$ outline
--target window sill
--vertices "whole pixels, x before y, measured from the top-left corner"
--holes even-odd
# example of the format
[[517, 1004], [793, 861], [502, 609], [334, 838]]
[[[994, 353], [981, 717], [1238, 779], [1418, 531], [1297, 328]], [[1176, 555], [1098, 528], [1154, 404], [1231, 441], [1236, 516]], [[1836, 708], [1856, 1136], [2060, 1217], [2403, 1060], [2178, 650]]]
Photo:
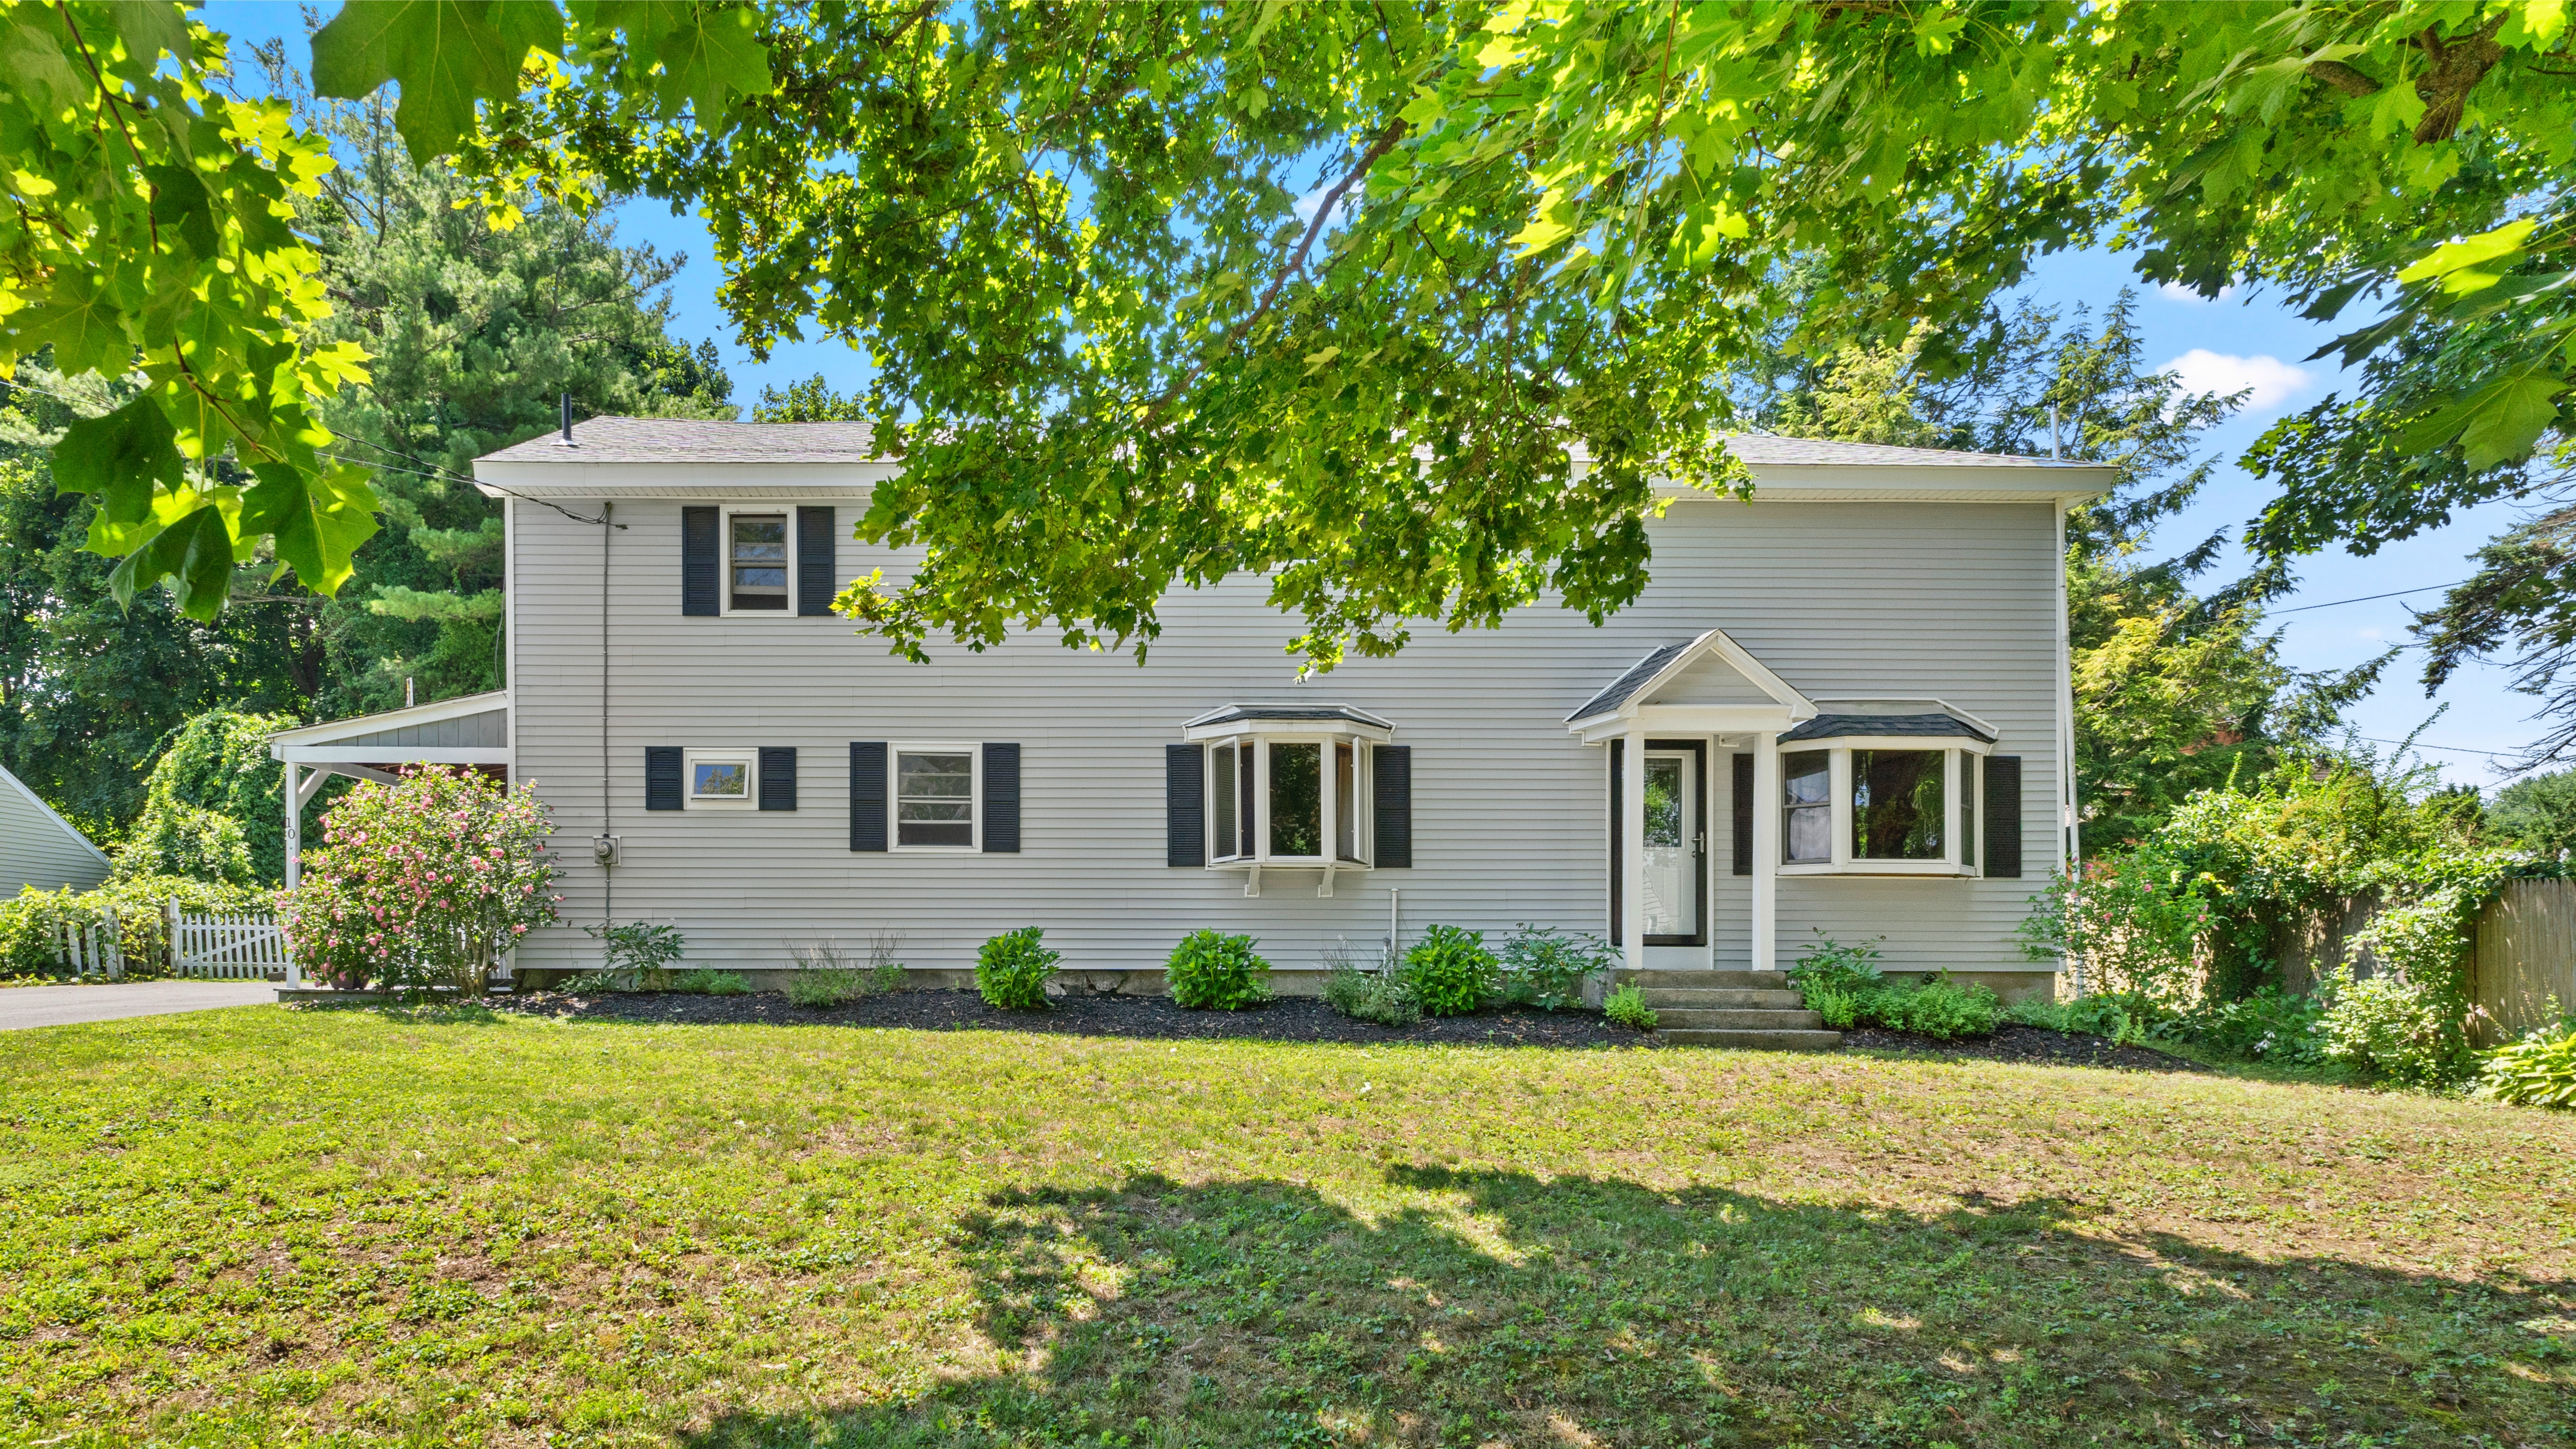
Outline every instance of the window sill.
[[1265, 860], [1230, 860], [1214, 862], [1204, 868], [1213, 871], [1243, 871], [1248, 875], [1244, 893], [1248, 898], [1261, 896], [1262, 873], [1266, 870], [1318, 870], [1322, 876], [1316, 895], [1329, 898], [1334, 895], [1334, 878], [1337, 873], [1349, 872], [1366, 873], [1374, 867], [1365, 863], [1338, 860], [1330, 861], [1313, 858], [1274, 858]]
[[1849, 876], [1916, 877], [1967, 879], [1982, 878], [1982, 869], [1965, 867], [1942, 861], [1853, 861], [1839, 864], [1783, 864], [1777, 868], [1781, 876]]

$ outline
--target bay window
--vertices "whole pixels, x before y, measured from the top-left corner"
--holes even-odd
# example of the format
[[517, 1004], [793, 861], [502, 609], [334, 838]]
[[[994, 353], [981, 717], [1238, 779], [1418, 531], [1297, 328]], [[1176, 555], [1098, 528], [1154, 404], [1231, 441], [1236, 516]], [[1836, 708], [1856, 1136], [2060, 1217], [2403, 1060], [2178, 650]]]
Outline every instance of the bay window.
[[1782, 873], [1978, 875], [1982, 808], [1979, 759], [1993, 746], [1981, 733], [1946, 716], [1823, 717], [1783, 736], [1780, 756]]
[[1233, 705], [1189, 722], [1184, 735], [1205, 749], [1209, 868], [1247, 871], [1247, 895], [1259, 895], [1263, 869], [1314, 868], [1324, 873], [1318, 894], [1331, 895], [1336, 871], [1370, 869], [1373, 819], [1372, 751], [1392, 733], [1388, 723], [1344, 706]]

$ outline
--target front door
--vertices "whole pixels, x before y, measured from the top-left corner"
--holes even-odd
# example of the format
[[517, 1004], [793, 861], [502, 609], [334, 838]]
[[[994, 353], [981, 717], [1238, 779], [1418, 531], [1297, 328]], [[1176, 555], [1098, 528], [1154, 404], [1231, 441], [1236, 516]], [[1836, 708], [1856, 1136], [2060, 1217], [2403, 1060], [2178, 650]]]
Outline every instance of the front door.
[[1705, 869], [1704, 746], [1658, 748], [1651, 744], [1644, 752], [1644, 898], [1646, 942], [1651, 945], [1703, 945], [1706, 939], [1703, 893]]

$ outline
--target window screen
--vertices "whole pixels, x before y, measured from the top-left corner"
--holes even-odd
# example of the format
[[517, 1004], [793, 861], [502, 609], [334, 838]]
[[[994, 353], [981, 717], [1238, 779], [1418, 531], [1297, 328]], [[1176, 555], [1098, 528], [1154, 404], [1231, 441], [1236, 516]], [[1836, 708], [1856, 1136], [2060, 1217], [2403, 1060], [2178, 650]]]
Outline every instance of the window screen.
[[751, 763], [747, 760], [699, 760], [694, 762], [691, 785], [692, 796], [701, 800], [723, 800], [740, 801], [750, 799]]
[[898, 754], [896, 781], [896, 844], [900, 847], [973, 847], [973, 755], [968, 752], [902, 752]]
[[731, 610], [786, 611], [789, 605], [788, 568], [788, 518], [783, 514], [734, 514], [729, 519], [729, 606]]
[[1235, 778], [1238, 749], [1233, 743], [1216, 745], [1211, 752], [1210, 793], [1214, 809], [1214, 836], [1216, 857], [1222, 859], [1235, 857], [1243, 853], [1238, 828], [1238, 794]]
[[1781, 763], [1784, 791], [1786, 858], [1791, 863], [1828, 862], [1832, 859], [1832, 807], [1830, 783], [1830, 752], [1821, 750], [1782, 754]]
[[1321, 857], [1324, 853], [1322, 834], [1322, 745], [1318, 743], [1276, 743], [1270, 745], [1270, 848], [1273, 856]]

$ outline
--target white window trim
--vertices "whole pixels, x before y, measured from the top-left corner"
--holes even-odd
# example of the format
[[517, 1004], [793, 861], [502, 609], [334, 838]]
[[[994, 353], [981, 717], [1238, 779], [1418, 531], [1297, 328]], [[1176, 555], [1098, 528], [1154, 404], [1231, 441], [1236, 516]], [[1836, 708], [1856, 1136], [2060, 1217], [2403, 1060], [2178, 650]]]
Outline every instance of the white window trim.
[[[683, 750], [683, 809], [728, 811], [757, 810], [760, 787], [758, 753], [757, 748], [702, 748], [690, 747]], [[739, 799], [700, 797], [695, 791], [696, 767], [701, 763], [743, 763], [748, 788], [745, 796]]]
[[[985, 822], [983, 795], [985, 784], [981, 745], [974, 743], [909, 741], [889, 743], [887, 763], [887, 849], [893, 852], [935, 854], [977, 854], [982, 852], [982, 829]], [[970, 843], [963, 845], [906, 845], [901, 842], [901, 756], [907, 753], [962, 753], [968, 757], [970, 770]]]
[[[1962, 859], [1962, 819], [1968, 821], [1981, 847], [1986, 838], [1982, 791], [1962, 799], [1962, 756], [1984, 757], [1992, 753], [1993, 743], [1971, 737], [1913, 736], [1867, 737], [1836, 736], [1820, 740], [1781, 745], [1781, 776], [1785, 781], [1790, 755], [1818, 752], [1828, 753], [1832, 859], [1824, 862], [1793, 862], [1787, 859], [1786, 798], [1776, 798], [1769, 804], [1783, 822], [1778, 833], [1782, 858], [1775, 868], [1783, 876], [1918, 876], [1952, 878], [1983, 878], [1983, 867]], [[1853, 821], [1851, 753], [1855, 750], [1941, 751], [1948, 757], [1944, 763], [1945, 818], [1942, 860], [1902, 860], [1856, 857], [1851, 852]]]
[[[798, 614], [799, 546], [798, 514], [794, 503], [764, 504], [722, 504], [719, 531], [719, 600], [721, 616], [748, 618], [797, 618]], [[784, 515], [787, 546], [787, 606], [782, 610], [736, 609], [733, 605], [733, 537], [730, 525], [736, 515]]]
[[[1264, 869], [1319, 870], [1322, 875], [1317, 895], [1331, 897], [1336, 873], [1374, 871], [1373, 763], [1364, 756], [1380, 742], [1361, 730], [1317, 730], [1309, 722], [1283, 729], [1278, 721], [1245, 721], [1239, 732], [1201, 737], [1202, 779], [1211, 782], [1202, 811], [1206, 869], [1247, 872], [1246, 896], [1258, 896]], [[1270, 852], [1270, 746], [1279, 744], [1317, 744], [1322, 757], [1321, 820], [1322, 855], [1281, 855]], [[1230, 745], [1254, 759], [1253, 832], [1257, 853], [1221, 858], [1213, 793], [1216, 749]], [[1339, 804], [1335, 778], [1338, 744], [1350, 744], [1353, 754], [1353, 802], [1359, 818], [1353, 837], [1359, 860], [1344, 860], [1333, 852], [1339, 836]], [[1229, 780], [1228, 790], [1240, 790]]]

